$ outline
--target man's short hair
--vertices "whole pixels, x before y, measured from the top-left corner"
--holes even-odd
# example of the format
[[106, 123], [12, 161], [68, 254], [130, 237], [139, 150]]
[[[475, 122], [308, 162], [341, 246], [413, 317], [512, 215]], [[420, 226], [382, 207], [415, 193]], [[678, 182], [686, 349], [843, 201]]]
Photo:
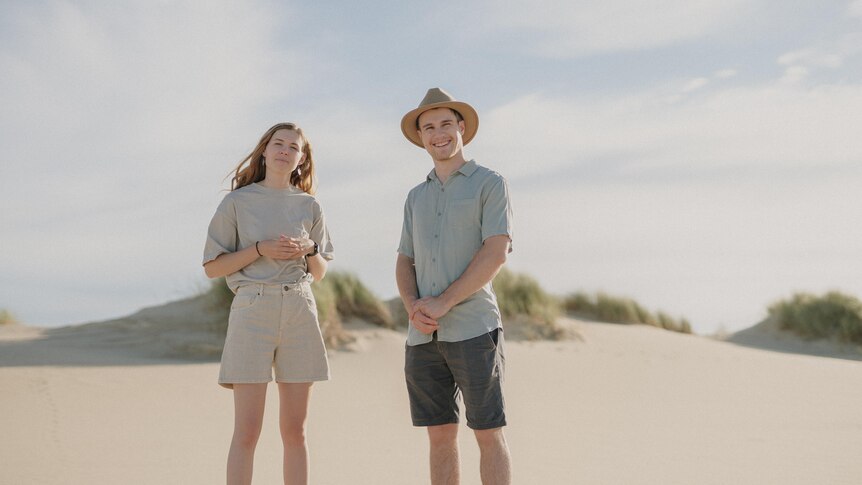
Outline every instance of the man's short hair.
[[[452, 108], [445, 108], [448, 109], [454, 113], [458, 122], [460, 122], [464, 121], [464, 119], [462, 115], [456, 110]], [[422, 113], [420, 113], [420, 114], [416, 119], [416, 129], [419, 130], [419, 117], [420, 119]]]

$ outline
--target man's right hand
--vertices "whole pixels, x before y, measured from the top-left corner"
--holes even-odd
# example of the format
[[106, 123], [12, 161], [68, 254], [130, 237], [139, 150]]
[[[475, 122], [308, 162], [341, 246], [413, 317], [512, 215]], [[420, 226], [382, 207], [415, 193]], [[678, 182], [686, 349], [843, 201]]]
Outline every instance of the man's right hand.
[[417, 310], [411, 314], [409, 319], [411, 324], [419, 331], [424, 334], [431, 334], [439, 328], [438, 322], [424, 314], [422, 311]]

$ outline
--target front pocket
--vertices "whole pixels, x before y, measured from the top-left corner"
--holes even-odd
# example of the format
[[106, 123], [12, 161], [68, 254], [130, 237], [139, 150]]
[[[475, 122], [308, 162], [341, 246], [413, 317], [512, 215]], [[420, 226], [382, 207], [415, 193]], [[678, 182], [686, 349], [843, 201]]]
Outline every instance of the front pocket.
[[483, 351], [496, 351], [498, 346], [498, 335], [496, 331], [492, 331], [482, 336], [482, 343], [484, 344], [481, 349]]
[[460, 199], [450, 201], [447, 210], [447, 219], [452, 226], [459, 227], [467, 227], [479, 224], [478, 215], [478, 199]]
[[233, 300], [231, 306], [231, 311], [239, 310], [250, 307], [256, 302], [259, 296], [258, 294], [243, 294], [239, 295], [236, 295]]

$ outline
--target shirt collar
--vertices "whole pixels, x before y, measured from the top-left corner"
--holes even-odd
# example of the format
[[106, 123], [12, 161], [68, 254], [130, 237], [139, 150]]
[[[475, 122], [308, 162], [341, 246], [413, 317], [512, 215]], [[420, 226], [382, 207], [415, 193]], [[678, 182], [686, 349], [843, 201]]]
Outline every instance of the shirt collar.
[[475, 160], [471, 160], [467, 161], [463, 166], [456, 171], [461, 173], [467, 177], [470, 177], [477, 169], [477, 165]]
[[[453, 173], [460, 173], [465, 176], [469, 177], [476, 171], [478, 167], [476, 161], [472, 159], [468, 161], [461, 167]], [[427, 174], [426, 181], [439, 181], [439, 180], [434, 169], [433, 169]]]

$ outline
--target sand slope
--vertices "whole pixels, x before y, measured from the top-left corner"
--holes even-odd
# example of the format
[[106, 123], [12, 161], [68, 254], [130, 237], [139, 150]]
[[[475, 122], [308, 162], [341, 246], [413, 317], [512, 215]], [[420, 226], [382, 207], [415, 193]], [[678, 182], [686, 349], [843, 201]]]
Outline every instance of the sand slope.
[[[567, 321], [584, 339], [578, 342], [507, 342], [508, 437], [514, 460], [516, 484], [856, 484], [862, 473], [862, 362], [769, 352], [643, 326], [625, 326]], [[218, 363], [186, 361], [164, 356], [165, 344], [162, 338], [136, 336], [128, 321], [47, 332], [19, 327], [0, 328], [0, 430], [0, 484], [222, 484], [225, 458], [232, 428], [232, 394], [216, 385]], [[312, 484], [427, 484], [425, 431], [410, 427], [402, 370], [403, 334], [355, 323], [348, 326], [359, 338], [354, 350], [331, 352], [333, 380], [315, 385], [308, 431], [312, 460]], [[255, 483], [280, 483], [280, 448], [276, 422], [274, 389], [271, 385], [265, 427], [258, 450]], [[467, 427], [461, 432], [464, 484], [478, 484], [478, 452]]]
[[826, 339], [806, 340], [789, 331], [781, 329], [777, 321], [771, 318], [767, 318], [758, 324], [728, 336], [726, 341], [740, 345], [780, 352], [801, 354], [857, 360], [862, 360], [862, 346]]

